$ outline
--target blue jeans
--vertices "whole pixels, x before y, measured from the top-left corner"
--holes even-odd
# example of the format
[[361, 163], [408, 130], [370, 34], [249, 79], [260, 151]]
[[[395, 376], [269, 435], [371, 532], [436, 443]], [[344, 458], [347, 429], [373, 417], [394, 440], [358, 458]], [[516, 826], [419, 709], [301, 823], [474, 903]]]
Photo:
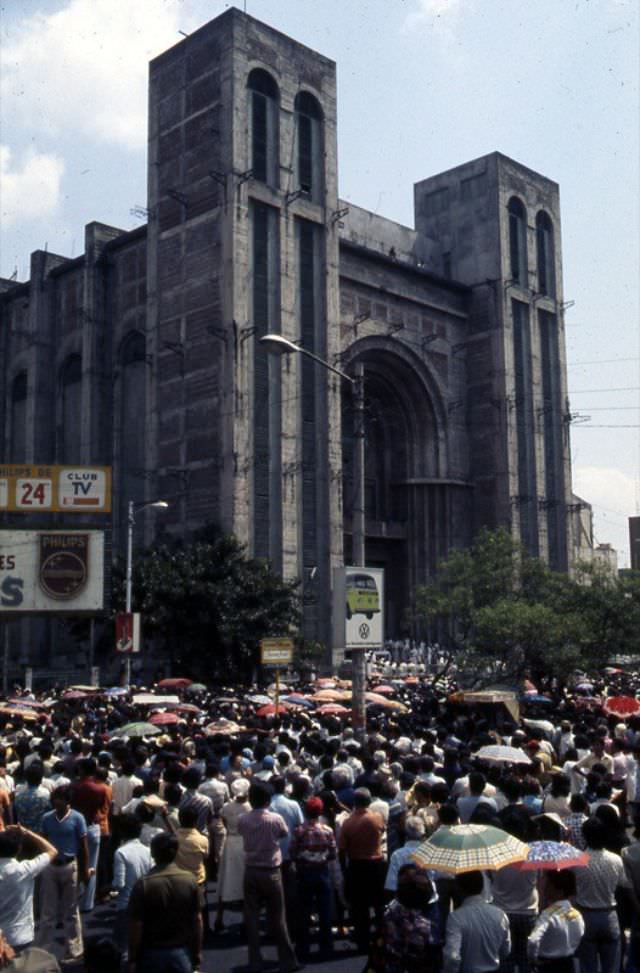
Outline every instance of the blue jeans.
[[598, 973], [598, 958], [603, 973], [615, 973], [619, 970], [621, 953], [620, 930], [616, 910], [608, 910], [582, 911], [585, 927], [585, 933], [576, 953], [580, 962], [580, 973]]
[[188, 950], [182, 947], [166, 948], [144, 949], [141, 956], [140, 965], [140, 973], [192, 973], [192, 964]]
[[101, 832], [99, 824], [95, 824], [87, 826], [88, 862], [88, 868], [94, 870], [80, 898], [79, 903], [80, 912], [91, 912], [94, 908], [96, 889], [98, 856], [99, 858]]
[[332, 908], [332, 890], [328, 867], [306, 868], [302, 867], [297, 870], [299, 901], [299, 916], [300, 920], [296, 945], [299, 959], [304, 960], [309, 956], [311, 916], [314, 911], [318, 913], [319, 925], [319, 941], [320, 953], [325, 956], [332, 952], [333, 945], [331, 932]]

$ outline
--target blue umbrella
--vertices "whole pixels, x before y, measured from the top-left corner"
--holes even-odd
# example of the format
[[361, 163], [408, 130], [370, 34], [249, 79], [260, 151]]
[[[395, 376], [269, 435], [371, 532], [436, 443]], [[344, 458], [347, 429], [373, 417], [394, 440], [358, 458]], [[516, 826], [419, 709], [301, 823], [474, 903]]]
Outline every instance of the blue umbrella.
[[126, 695], [129, 690], [124, 687], [111, 687], [105, 690], [105, 695], [113, 696]]
[[285, 696], [281, 697], [281, 701], [312, 708], [316, 705], [310, 700], [303, 697], [295, 694]]
[[538, 694], [524, 694], [520, 699], [524, 702], [528, 702], [548, 705], [553, 703], [553, 700], [548, 697]]

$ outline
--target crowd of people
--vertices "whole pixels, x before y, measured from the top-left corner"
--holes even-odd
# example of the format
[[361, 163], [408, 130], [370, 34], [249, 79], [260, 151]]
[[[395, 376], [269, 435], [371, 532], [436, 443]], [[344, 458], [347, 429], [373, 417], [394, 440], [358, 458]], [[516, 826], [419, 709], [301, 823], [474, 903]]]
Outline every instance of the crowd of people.
[[[452, 683], [437, 683], [421, 669], [390, 657], [386, 669], [372, 676], [366, 735], [356, 737], [344, 706], [350, 685], [334, 679], [296, 685], [274, 713], [273, 693], [168, 680], [152, 691], [78, 689], [37, 694], [17, 691], [0, 709], [0, 965], [39, 955], [95, 971], [125, 964], [130, 973], [188, 973], [202, 968], [203, 943], [225, 947], [231, 920], [241, 918], [250, 973], [263, 969], [263, 910], [282, 973], [352, 951], [372, 973], [535, 973], [639, 973], [640, 961], [640, 715], [612, 716], [601, 706], [606, 695], [636, 696], [640, 682], [632, 672], [600, 673], [580, 690], [554, 689], [545, 694], [529, 686], [516, 711], [492, 704], [465, 705]], [[570, 869], [524, 870], [517, 861], [500, 869], [453, 874], [422, 868], [413, 856], [436, 831], [462, 824], [494, 826], [527, 844], [537, 840], [570, 843], [585, 860]], [[111, 926], [108, 942], [86, 938], [86, 917], [102, 906]], [[482, 747], [510, 746], [522, 756], [486, 761], [476, 755]]]

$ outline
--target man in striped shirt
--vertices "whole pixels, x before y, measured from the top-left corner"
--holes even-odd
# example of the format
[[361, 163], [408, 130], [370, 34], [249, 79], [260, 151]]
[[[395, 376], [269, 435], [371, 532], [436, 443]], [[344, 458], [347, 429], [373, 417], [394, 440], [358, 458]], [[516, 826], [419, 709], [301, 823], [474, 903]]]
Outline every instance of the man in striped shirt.
[[331, 920], [332, 914], [332, 892], [330, 874], [330, 863], [336, 861], [337, 853], [333, 830], [318, 820], [323, 812], [323, 801], [318, 797], [313, 797], [305, 803], [306, 822], [295, 829], [289, 848], [291, 859], [297, 866], [298, 889], [300, 898], [300, 925], [297, 943], [300, 958], [304, 963], [309, 955], [311, 920], [312, 913], [317, 911], [319, 922], [319, 939], [320, 951], [318, 959], [326, 961], [332, 954]]
[[248, 940], [249, 966], [250, 973], [257, 973], [263, 966], [260, 948], [259, 916], [262, 906], [266, 907], [268, 924], [277, 943], [279, 966], [281, 973], [291, 973], [299, 968], [286, 925], [283, 888], [280, 867], [282, 860], [280, 840], [288, 835], [288, 828], [282, 817], [268, 810], [272, 792], [265, 784], [253, 783], [249, 791], [249, 801], [253, 810], [238, 820], [238, 830], [243, 839], [245, 856], [244, 899], [244, 917]]

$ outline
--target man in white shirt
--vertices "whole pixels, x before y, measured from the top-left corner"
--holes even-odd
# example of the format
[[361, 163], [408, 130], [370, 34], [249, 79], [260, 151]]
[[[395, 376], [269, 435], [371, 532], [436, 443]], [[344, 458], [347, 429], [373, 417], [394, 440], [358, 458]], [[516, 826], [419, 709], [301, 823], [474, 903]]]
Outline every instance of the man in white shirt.
[[114, 928], [114, 938], [117, 946], [122, 952], [126, 951], [128, 935], [128, 915], [127, 911], [131, 892], [136, 881], [148, 873], [154, 865], [149, 848], [140, 841], [142, 822], [133, 814], [122, 814], [119, 823], [120, 835], [123, 843], [116, 851], [114, 858], [112, 889], [117, 892], [116, 907], [116, 916]]
[[575, 893], [575, 876], [569, 870], [564, 871], [546, 871], [545, 876], [545, 896], [549, 904], [537, 918], [528, 940], [528, 958], [535, 966], [538, 973], [573, 973], [574, 968], [573, 956], [581, 941], [584, 931], [584, 921], [580, 913], [572, 904], [570, 899]]
[[482, 895], [483, 887], [482, 873], [475, 871], [462, 874], [457, 877], [458, 890], [464, 899], [463, 904], [447, 917], [446, 938], [443, 954], [443, 973], [492, 973], [499, 970], [501, 963], [509, 956], [511, 945], [508, 919], [503, 910], [486, 902]]
[[[17, 825], [0, 832], [0, 927], [10, 945], [15, 949], [22, 949], [31, 944], [35, 936], [33, 906], [35, 878], [44, 871], [57, 854], [56, 849], [45, 838]], [[21, 852], [32, 853], [34, 857], [17, 861], [17, 855]]]

